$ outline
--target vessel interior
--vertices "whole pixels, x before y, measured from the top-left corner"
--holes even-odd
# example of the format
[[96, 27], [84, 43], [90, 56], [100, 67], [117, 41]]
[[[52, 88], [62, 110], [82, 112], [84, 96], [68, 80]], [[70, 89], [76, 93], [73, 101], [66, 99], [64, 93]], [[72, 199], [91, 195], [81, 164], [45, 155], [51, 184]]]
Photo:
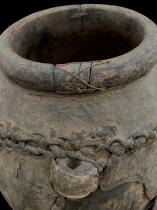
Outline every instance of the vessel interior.
[[124, 14], [119, 12], [95, 10], [96, 11], [87, 11], [84, 16], [75, 18], [75, 13], [69, 13], [66, 11], [61, 11], [57, 13], [53, 13], [42, 15], [27, 22], [12, 36], [12, 46], [16, 53], [25, 58], [36, 62], [58, 64], [74, 62], [82, 62], [108, 59], [119, 56], [128, 52], [137, 47], [142, 41], [144, 37], [144, 30], [137, 20]]

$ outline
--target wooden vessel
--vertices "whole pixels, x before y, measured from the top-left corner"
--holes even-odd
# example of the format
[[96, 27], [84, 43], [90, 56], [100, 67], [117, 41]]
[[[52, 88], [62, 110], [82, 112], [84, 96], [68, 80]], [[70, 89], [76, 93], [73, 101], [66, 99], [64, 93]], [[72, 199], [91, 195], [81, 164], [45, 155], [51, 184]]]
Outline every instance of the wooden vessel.
[[15, 210], [132, 210], [156, 209], [157, 181], [157, 68], [157, 26], [150, 20], [137, 12], [124, 8], [115, 6], [91, 4], [73, 5], [53, 8], [35, 13], [17, 22], [4, 31], [0, 38], [0, 158], [0, 190], [10, 205]]

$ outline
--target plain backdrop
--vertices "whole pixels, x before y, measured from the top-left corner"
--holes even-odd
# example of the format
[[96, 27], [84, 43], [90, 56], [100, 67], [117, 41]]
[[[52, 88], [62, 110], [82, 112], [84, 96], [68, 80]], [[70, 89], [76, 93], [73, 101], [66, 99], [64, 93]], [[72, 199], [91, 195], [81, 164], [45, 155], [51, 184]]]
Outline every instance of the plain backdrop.
[[[57, 6], [59, 6], [71, 4], [95, 3], [102, 4], [107, 4], [121, 6], [129, 8], [137, 11], [145, 15], [151, 19], [156, 23], [157, 23], [157, 1], [155, 0], [146, 0], [148, 1], [140, 0], [105, 0], [107, 1], [91, 0], [74, 1], [66, 0], [68, 1], [60, 0], [30, 0], [32, 1], [26, 0], [19, 0], [21, 1], [15, 0], [1, 0], [0, 5], [0, 33], [1, 33], [10, 25], [16, 21], [34, 12], [45, 9]], [[7, 204], [7, 203], [1, 194], [0, 195], [0, 210], [11, 210]]]
[[1, 0], [0, 9], [0, 32], [1, 32], [11, 24], [23, 17], [32, 13], [40, 10], [45, 9], [56, 6], [71, 4], [95, 3], [104, 4], [110, 4], [122, 6], [135, 10], [142, 13], [150, 18], [156, 22], [157, 22], [157, 1], [155, 0], [145, 0], [147, 1], [141, 0], [85, 0], [77, 0], [79, 1], [73, 0], [44, 0], [19, 0], [21, 1], [15, 0]]

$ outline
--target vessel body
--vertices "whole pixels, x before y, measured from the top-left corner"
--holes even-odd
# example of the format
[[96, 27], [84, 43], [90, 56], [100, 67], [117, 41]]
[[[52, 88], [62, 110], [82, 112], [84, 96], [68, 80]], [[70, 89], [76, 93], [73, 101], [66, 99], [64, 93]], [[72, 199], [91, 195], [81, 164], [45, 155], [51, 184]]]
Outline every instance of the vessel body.
[[[94, 5], [76, 5], [54, 8], [36, 13], [21, 20], [8, 28], [0, 37], [0, 154], [0, 190], [10, 205], [15, 210], [96, 210], [131, 210], [147, 210], [151, 204], [152, 209], [156, 210], [157, 181], [156, 177], [157, 171], [157, 75], [157, 26], [147, 18], [136, 12], [120, 7], [104, 5]], [[98, 45], [86, 43], [88, 39], [92, 43], [99, 42]], [[105, 47], [107, 43], [111, 44], [113, 39], [113, 45]], [[103, 46], [103, 50], [97, 50]], [[95, 48], [90, 55], [93, 46]]]

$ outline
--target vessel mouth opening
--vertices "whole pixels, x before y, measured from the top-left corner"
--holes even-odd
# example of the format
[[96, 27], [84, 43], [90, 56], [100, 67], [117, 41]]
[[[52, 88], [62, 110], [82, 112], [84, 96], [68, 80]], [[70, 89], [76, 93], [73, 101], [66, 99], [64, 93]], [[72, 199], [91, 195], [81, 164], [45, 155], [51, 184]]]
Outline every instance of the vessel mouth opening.
[[142, 41], [144, 37], [144, 29], [137, 19], [123, 13], [110, 10], [102, 11], [95, 9], [94, 11], [85, 13], [83, 17], [78, 17], [76, 12], [67, 13], [67, 11], [61, 11], [57, 13], [44, 15], [32, 20], [19, 29], [18, 33], [14, 33], [12, 40], [13, 47], [17, 54], [29, 60], [44, 63], [61, 64], [75, 62], [85, 62], [97, 60], [103, 60], [113, 58], [124, 54], [136, 48]]

